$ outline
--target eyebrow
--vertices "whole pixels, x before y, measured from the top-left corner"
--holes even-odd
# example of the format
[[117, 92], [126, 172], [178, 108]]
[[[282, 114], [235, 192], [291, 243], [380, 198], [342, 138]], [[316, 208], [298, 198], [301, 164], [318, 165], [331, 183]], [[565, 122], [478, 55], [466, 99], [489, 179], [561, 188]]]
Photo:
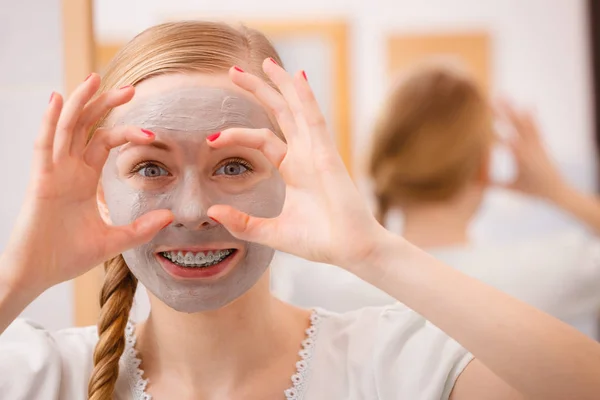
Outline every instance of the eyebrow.
[[155, 141], [148, 144], [134, 144], [130, 142], [127, 143], [122, 146], [121, 147], [118, 152], [120, 154], [124, 152], [128, 149], [134, 147], [146, 146], [150, 146], [164, 151], [170, 151], [171, 149], [168, 145], [162, 142], [158, 141]]

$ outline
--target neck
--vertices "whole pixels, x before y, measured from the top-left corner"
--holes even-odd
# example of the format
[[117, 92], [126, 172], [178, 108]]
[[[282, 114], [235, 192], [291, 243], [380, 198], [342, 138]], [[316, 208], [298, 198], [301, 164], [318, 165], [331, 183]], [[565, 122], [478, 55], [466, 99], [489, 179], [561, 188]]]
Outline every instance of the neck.
[[468, 232], [471, 221], [479, 205], [480, 196], [468, 192], [452, 200], [437, 203], [419, 204], [403, 207], [404, 221], [404, 227], [403, 236], [410, 242], [421, 248], [429, 248], [455, 246], [461, 246], [469, 243], [469, 237]]
[[219, 310], [190, 314], [182, 313], [172, 310], [157, 299], [151, 297], [152, 310], [148, 320], [137, 328], [138, 336], [137, 348], [143, 361], [142, 367], [146, 376], [152, 379], [152, 386], [175, 387], [184, 385], [188, 391], [204, 395], [229, 392], [232, 387], [239, 386], [258, 373], [264, 365], [273, 365], [293, 348], [290, 368], [294, 366], [298, 345], [303, 340], [308, 321], [308, 312], [283, 303], [272, 296], [269, 290], [269, 276], [267, 272], [254, 287], [237, 300]]

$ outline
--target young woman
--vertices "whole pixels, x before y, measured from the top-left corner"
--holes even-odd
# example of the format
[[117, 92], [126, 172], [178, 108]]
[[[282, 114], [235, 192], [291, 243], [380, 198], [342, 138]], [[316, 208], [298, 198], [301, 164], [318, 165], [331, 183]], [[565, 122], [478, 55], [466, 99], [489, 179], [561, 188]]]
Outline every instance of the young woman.
[[[215, 23], [187, 22], [154, 26], [134, 39], [116, 57], [102, 81], [93, 73], [64, 104], [58, 93], [52, 96], [35, 149], [35, 164], [28, 194], [10, 242], [0, 260], [0, 329], [4, 331], [0, 347], [0, 394], [9, 399], [112, 399], [241, 399], [521, 399], [596, 399], [600, 390], [600, 345], [548, 315], [441, 264], [400, 237], [387, 232], [373, 218], [345, 170], [304, 74], [288, 75], [272, 47], [260, 33]], [[413, 308], [366, 309], [342, 315], [319, 309], [303, 310], [277, 300], [269, 292], [267, 270], [275, 248], [307, 259], [335, 264], [383, 290]], [[49, 333], [33, 323], [14, 319], [31, 300], [51, 285], [76, 277], [106, 259], [106, 278], [101, 296], [102, 312], [98, 326]], [[128, 324], [128, 315], [138, 278], [150, 292], [151, 315], [140, 325]], [[88, 131], [100, 125], [86, 143]]]
[[[518, 174], [509, 189], [545, 200], [577, 218], [587, 229], [571, 229], [558, 232], [549, 232], [536, 238], [501, 244], [477, 244], [469, 239], [469, 230], [487, 191], [493, 184], [488, 176], [491, 149], [495, 138], [492, 112], [488, 101], [471, 78], [461, 71], [439, 64], [425, 64], [410, 73], [393, 89], [375, 129], [370, 170], [376, 196], [379, 221], [385, 224], [389, 211], [401, 211], [404, 218], [403, 237], [450, 266], [518, 298], [566, 322], [592, 338], [600, 339], [600, 240], [596, 237], [600, 229], [600, 201], [571, 187], [560, 174], [544, 148], [540, 135], [531, 115], [504, 104], [499, 107], [498, 115], [512, 131], [508, 143], [515, 157]], [[339, 312], [367, 305], [384, 305], [394, 303], [396, 299], [339, 268], [311, 264], [290, 256], [281, 256], [273, 265], [273, 290], [282, 299], [301, 306], [319, 306]]]

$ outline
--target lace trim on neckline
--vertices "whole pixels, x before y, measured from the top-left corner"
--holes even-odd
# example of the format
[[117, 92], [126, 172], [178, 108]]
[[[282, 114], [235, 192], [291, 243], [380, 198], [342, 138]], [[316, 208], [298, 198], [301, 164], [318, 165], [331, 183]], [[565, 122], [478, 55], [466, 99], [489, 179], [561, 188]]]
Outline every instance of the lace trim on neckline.
[[125, 355], [125, 361], [129, 385], [133, 400], [151, 400], [153, 397], [145, 392], [149, 380], [143, 378], [144, 372], [140, 367], [141, 361], [135, 348], [136, 341], [135, 330], [135, 326], [132, 321], [128, 321], [125, 333], [126, 342]]
[[[316, 309], [312, 309], [310, 319], [311, 323], [309, 328], [305, 330], [306, 337], [302, 342], [302, 349], [298, 354], [301, 358], [296, 364], [296, 372], [291, 378], [292, 386], [284, 391], [286, 400], [302, 400], [305, 394], [310, 370], [310, 365], [313, 354], [318, 332], [318, 326], [321, 318]], [[145, 392], [148, 383], [148, 379], [144, 379], [144, 372], [140, 367], [142, 360], [138, 357], [138, 353], [135, 347], [136, 342], [135, 329], [135, 325], [131, 320], [127, 324], [125, 333], [126, 343], [124, 358], [130, 390], [131, 390], [133, 400], [152, 400], [152, 396]]]
[[302, 345], [303, 349], [299, 351], [300, 360], [296, 364], [296, 373], [291, 378], [293, 386], [283, 392], [285, 393], [286, 400], [302, 400], [305, 395], [309, 376], [312, 357], [313, 355], [318, 333], [318, 329], [321, 317], [315, 308], [312, 312], [310, 317], [311, 323], [310, 327], [306, 331], [306, 339], [302, 341]]

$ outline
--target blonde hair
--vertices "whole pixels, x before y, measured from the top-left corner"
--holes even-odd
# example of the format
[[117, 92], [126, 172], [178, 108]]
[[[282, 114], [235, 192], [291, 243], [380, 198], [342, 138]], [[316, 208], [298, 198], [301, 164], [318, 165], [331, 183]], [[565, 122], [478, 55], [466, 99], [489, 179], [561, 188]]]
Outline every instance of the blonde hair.
[[[235, 28], [222, 23], [195, 21], [185, 21], [158, 25], [148, 29], [137, 36], [123, 47], [108, 66], [98, 95], [109, 90], [128, 85], [135, 85], [154, 76], [171, 73], [214, 73], [225, 72], [235, 65], [262, 78], [271, 84], [261, 69], [262, 62], [268, 57], [283, 65], [275, 49], [262, 33], [243, 27]], [[119, 360], [125, 348], [124, 334], [137, 285], [137, 280], [130, 271], [123, 257], [119, 256], [105, 263], [105, 278], [100, 299], [101, 311], [98, 326], [99, 339], [94, 352], [94, 367], [88, 387], [89, 400], [108, 400], [112, 398], [119, 371]], [[106, 116], [96, 125], [101, 126]]]
[[383, 224], [390, 207], [417, 203], [443, 201], [451, 198], [468, 183], [477, 177], [487, 159], [493, 138], [492, 118], [487, 100], [478, 87], [464, 72], [438, 64], [426, 63], [408, 73], [390, 95], [374, 131], [374, 140], [369, 163], [369, 174], [373, 181], [377, 205], [377, 218]]

